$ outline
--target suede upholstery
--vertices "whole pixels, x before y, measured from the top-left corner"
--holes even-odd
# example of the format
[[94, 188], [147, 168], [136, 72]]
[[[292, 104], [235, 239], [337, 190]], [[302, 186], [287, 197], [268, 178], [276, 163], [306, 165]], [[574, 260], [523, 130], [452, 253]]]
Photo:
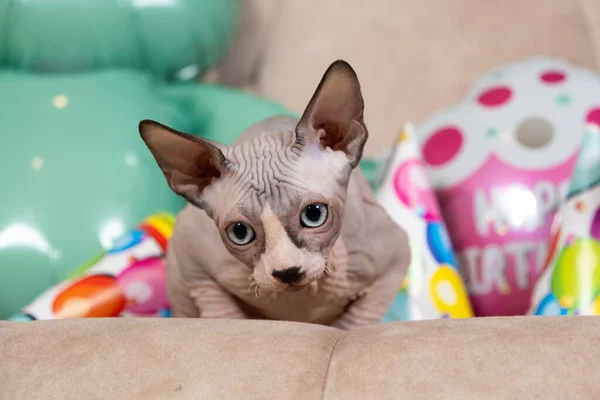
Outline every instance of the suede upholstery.
[[517, 399], [524, 398], [557, 399], [597, 399], [597, 372], [600, 368], [600, 317], [512, 317], [459, 320], [446, 320], [384, 324], [349, 332], [323, 326], [285, 322], [193, 319], [87, 319], [21, 323], [0, 322], [0, 399], [293, 399]]

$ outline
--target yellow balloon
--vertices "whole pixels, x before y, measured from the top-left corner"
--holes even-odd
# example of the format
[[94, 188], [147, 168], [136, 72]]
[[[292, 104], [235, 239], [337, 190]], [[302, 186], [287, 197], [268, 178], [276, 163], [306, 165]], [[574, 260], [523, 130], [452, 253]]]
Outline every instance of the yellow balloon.
[[462, 279], [456, 270], [452, 267], [446, 264], [442, 264], [433, 274], [429, 282], [429, 291], [435, 307], [439, 312], [448, 314], [452, 318], [470, 318], [474, 316], [468, 296]]

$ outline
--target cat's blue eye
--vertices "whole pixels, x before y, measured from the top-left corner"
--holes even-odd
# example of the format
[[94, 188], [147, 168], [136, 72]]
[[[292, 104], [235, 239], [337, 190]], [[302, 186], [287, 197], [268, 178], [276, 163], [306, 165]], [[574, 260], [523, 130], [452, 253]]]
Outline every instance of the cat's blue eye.
[[250, 243], [254, 240], [256, 236], [254, 231], [250, 225], [246, 223], [242, 222], [235, 222], [230, 225], [227, 229], [227, 234], [230, 240], [235, 244], [241, 246], [246, 245]]
[[307, 206], [302, 212], [300, 216], [300, 221], [302, 226], [308, 228], [316, 228], [324, 224], [327, 219], [328, 214], [328, 210], [326, 205], [321, 203], [315, 203]]

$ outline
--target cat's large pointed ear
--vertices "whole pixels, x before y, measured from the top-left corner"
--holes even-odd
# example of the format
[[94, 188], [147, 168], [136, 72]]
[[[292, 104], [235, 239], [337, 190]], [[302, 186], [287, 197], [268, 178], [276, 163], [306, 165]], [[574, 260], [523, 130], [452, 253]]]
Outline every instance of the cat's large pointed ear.
[[193, 135], [179, 132], [157, 122], [149, 120], [144, 120], [139, 123], [139, 133], [156, 160], [172, 190], [193, 204], [202, 207], [202, 193], [213, 180], [219, 178], [231, 168], [231, 164], [226, 158], [217, 144]]
[[296, 141], [298, 146], [306, 146], [312, 144], [319, 144], [322, 148], [329, 147], [336, 151], [343, 151], [346, 155], [352, 168], [357, 166], [362, 156], [363, 150], [368, 137], [368, 133], [363, 120], [364, 103], [359, 82], [355, 72], [349, 64], [342, 60], [337, 60], [329, 66], [304, 112], [296, 129]]

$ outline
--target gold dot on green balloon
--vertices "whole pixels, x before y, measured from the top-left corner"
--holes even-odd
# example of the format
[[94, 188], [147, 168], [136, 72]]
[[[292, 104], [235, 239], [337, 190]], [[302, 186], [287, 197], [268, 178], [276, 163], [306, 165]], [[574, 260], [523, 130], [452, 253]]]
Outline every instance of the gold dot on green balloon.
[[36, 157], [32, 159], [31, 165], [34, 170], [39, 170], [43, 167], [44, 163], [44, 162], [43, 158], [40, 157]]
[[69, 102], [68, 99], [65, 95], [58, 95], [53, 98], [53, 104], [55, 108], [60, 109], [66, 108]]
[[557, 96], [556, 101], [558, 105], [563, 106], [568, 106], [571, 102], [572, 101], [571, 97], [565, 94], [560, 94], [562, 95]]
[[494, 138], [498, 135], [498, 131], [496, 128], [492, 127], [489, 127], [486, 132], [486, 136], [490, 138]]

